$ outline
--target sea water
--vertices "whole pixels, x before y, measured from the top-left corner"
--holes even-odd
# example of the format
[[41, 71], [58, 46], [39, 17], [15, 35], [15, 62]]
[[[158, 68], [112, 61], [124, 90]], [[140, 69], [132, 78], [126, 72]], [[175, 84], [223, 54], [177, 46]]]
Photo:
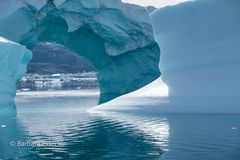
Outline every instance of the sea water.
[[52, 92], [23, 94], [19, 94], [16, 99], [17, 117], [0, 117], [0, 159], [13, 159], [36, 160], [46, 159], [101, 160], [153, 160], [157, 159], [170, 160], [200, 160], [204, 159], [209, 160], [240, 160], [240, 115], [236, 114], [167, 114], [147, 115], [143, 113], [112, 113], [106, 112], [96, 114], [85, 112], [90, 108], [97, 105], [99, 96], [97, 92], [90, 91], [85, 94], [56, 94]]

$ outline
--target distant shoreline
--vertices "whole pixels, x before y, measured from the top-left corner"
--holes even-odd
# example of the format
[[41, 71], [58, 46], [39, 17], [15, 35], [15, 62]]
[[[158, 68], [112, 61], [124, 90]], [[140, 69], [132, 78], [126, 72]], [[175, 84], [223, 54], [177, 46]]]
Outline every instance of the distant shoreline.
[[75, 97], [82, 96], [98, 96], [100, 95], [100, 91], [97, 89], [84, 89], [82, 90], [58, 90], [42, 91], [23, 91], [17, 92], [17, 97], [23, 97], [27, 96], [38, 97], [63, 97], [70, 96], [72, 97], [77, 96]]

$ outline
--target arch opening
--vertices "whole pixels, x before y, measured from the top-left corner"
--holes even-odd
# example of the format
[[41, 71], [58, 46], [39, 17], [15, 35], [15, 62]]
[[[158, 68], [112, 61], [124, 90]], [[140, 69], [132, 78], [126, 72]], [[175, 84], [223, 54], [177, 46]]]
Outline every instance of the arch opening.
[[[85, 58], [81, 56], [75, 54], [70, 51], [63, 46], [58, 44], [48, 43], [41, 43], [36, 45], [32, 50], [33, 56], [32, 60], [28, 64], [27, 74], [17, 84], [17, 91], [49, 91], [54, 91], [55, 95], [61, 94], [63, 90], [65, 94], [72, 94], [73, 92], [77, 94], [91, 92], [95, 94], [93, 95], [98, 95], [99, 91], [99, 84], [97, 76], [97, 72], [94, 66]], [[20, 92], [21, 95], [25, 93]], [[50, 93], [46, 92], [45, 95]], [[38, 93], [43, 95], [44, 93]]]

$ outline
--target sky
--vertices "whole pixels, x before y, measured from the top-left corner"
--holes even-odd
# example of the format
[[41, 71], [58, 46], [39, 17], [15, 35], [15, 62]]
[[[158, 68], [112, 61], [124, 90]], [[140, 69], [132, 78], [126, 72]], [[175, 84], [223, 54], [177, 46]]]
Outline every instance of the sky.
[[181, 2], [190, 1], [188, 0], [121, 0], [124, 2], [132, 3], [144, 6], [154, 6], [158, 8], [163, 7], [170, 5], [174, 5], [179, 3]]

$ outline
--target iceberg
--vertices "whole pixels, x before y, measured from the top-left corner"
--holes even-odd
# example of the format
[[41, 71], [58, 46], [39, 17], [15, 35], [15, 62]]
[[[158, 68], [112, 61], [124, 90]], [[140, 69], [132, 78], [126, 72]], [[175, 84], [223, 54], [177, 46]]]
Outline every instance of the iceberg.
[[149, 13], [153, 11], [152, 7], [146, 8], [121, 2], [121, 0], [55, 0], [45, 0], [41, 1], [31, 0], [12, 0], [7, 2], [0, 1], [0, 35], [27, 47], [31, 51], [37, 44], [47, 42], [55, 43], [63, 45], [68, 49], [79, 55], [84, 57], [92, 63], [98, 72], [98, 77], [101, 94], [100, 103], [105, 102], [116, 97], [136, 90], [155, 80], [161, 75], [158, 67], [160, 56], [160, 50], [158, 45], [154, 39]]
[[[197, 0], [195, 1], [185, 2], [178, 5], [162, 8], [155, 11], [151, 14], [151, 19], [153, 27], [155, 38], [161, 48], [161, 58], [159, 67], [161, 72], [161, 78], [168, 88], [168, 96], [154, 96], [150, 97], [144, 94], [157, 87], [161, 84], [154, 82], [146, 87], [135, 92], [133, 97], [131, 93], [92, 109], [89, 111], [96, 111], [109, 110], [113, 111], [120, 110], [144, 110], [144, 112], [161, 113], [171, 112], [192, 113], [240, 113], [240, 84], [239, 86], [240, 78], [240, 28], [240, 1], [236, 0]], [[152, 86], [150, 89], [148, 86]]]
[[14, 104], [13, 100], [16, 94], [16, 81], [21, 79], [21, 77], [25, 74], [28, 62], [31, 60], [31, 55], [32, 57], [31, 51], [26, 48], [26, 47], [6, 39], [2, 37], [0, 37], [0, 107], [1, 111], [4, 110], [4, 113], [10, 113], [13, 111], [7, 106], [14, 106]]
[[237, 0], [198, 0], [184, 3], [171, 7], [167, 7], [154, 12], [151, 16], [156, 42], [161, 46], [161, 53], [162, 51], [160, 66], [163, 81], [169, 86], [169, 96], [172, 97], [172, 104], [191, 107], [197, 111], [202, 109], [207, 111], [226, 112], [232, 112], [239, 111], [240, 85], [239, 86], [240, 78], [239, 72], [240, 70], [240, 37], [240, 17], [240, 2]]

